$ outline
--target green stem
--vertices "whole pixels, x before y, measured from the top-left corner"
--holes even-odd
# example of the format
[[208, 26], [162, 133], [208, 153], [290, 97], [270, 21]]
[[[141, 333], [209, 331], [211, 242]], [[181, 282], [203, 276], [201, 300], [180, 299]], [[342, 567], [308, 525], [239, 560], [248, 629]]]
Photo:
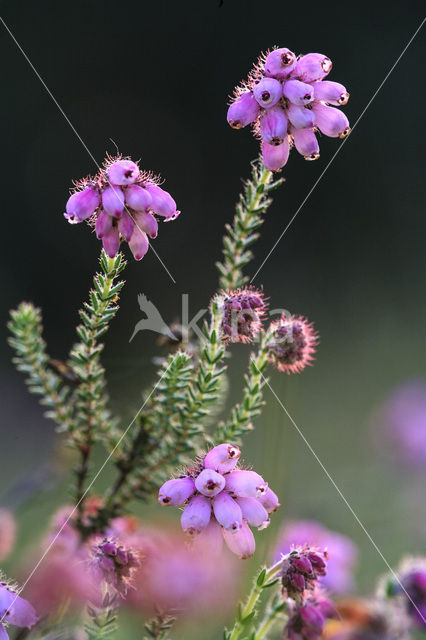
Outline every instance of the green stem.
[[227, 640], [238, 640], [243, 632], [256, 615], [256, 606], [262, 594], [265, 589], [272, 586], [277, 581], [282, 565], [282, 559], [267, 569], [263, 569], [255, 581], [245, 605], [240, 608], [238, 616], [231, 631], [225, 636]]
[[230, 442], [237, 444], [241, 441], [242, 436], [248, 431], [253, 429], [252, 420], [259, 415], [264, 404], [262, 391], [266, 381], [264, 374], [268, 365], [268, 352], [267, 345], [271, 336], [271, 332], [267, 331], [260, 334], [258, 348], [257, 352], [250, 355], [250, 359], [248, 372], [245, 377], [242, 402], [238, 404], [232, 409], [230, 417], [227, 422], [223, 422], [219, 424], [215, 437], [215, 443]]
[[285, 611], [286, 603], [279, 595], [274, 595], [268, 605], [263, 619], [259, 626], [252, 637], [252, 640], [265, 640], [268, 634], [274, 627], [279, 620], [284, 620], [283, 612]]
[[220, 279], [219, 284], [222, 289], [235, 289], [244, 285], [249, 279], [243, 275], [243, 269], [252, 258], [253, 254], [249, 248], [259, 236], [258, 229], [263, 223], [263, 216], [272, 201], [269, 196], [270, 192], [282, 183], [283, 179], [272, 182], [274, 174], [263, 166], [262, 160], [258, 160], [253, 166], [252, 177], [244, 186], [244, 190], [236, 207], [236, 211], [232, 225], [226, 225], [226, 232], [223, 238], [223, 260], [216, 265], [220, 273]]

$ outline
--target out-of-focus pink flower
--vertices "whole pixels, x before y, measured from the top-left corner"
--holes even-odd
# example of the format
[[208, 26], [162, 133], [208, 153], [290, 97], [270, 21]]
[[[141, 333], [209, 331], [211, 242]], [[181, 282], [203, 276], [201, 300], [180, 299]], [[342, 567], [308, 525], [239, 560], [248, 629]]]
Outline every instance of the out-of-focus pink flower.
[[138, 553], [128, 546], [124, 546], [113, 539], [105, 538], [95, 542], [92, 547], [90, 566], [90, 570], [94, 572], [95, 577], [104, 582], [113, 591], [117, 592], [123, 597], [127, 594], [128, 588], [132, 585], [132, 581], [136, 568], [139, 567]]
[[16, 522], [13, 513], [9, 510], [4, 508], [0, 508], [0, 561], [1, 561], [8, 557], [12, 550], [15, 542], [16, 534]]
[[[238, 562], [226, 554], [221, 554], [214, 533], [209, 540], [212, 544], [198, 546], [198, 538], [194, 540], [195, 545], [189, 545], [181, 533], [171, 530], [142, 528], [130, 535], [132, 547], [138, 550], [143, 559], [134, 575], [133, 588], [128, 591], [125, 603], [134, 608], [149, 615], [159, 610], [168, 613], [179, 612], [180, 616], [202, 618], [224, 616], [232, 609], [240, 576]], [[208, 526], [203, 532], [206, 537], [211, 533]], [[219, 540], [223, 540], [220, 532]]]
[[301, 604], [297, 603], [290, 598], [287, 602], [286, 612], [289, 616], [283, 637], [292, 640], [319, 640], [322, 636], [327, 619], [339, 617], [332, 601], [326, 598], [318, 589], [305, 598]]
[[357, 555], [356, 545], [348, 538], [338, 533], [326, 529], [321, 523], [314, 521], [297, 521], [288, 523], [280, 534], [274, 555], [276, 562], [283, 554], [287, 554], [293, 546], [302, 545], [308, 545], [327, 550], [327, 574], [319, 578], [320, 583], [335, 594], [347, 593], [353, 586], [353, 573]]
[[406, 382], [392, 391], [381, 405], [375, 411], [371, 421], [371, 427], [373, 436], [381, 453], [385, 453], [392, 459], [406, 464], [410, 469], [415, 468], [424, 469], [426, 462], [426, 379], [418, 379]]
[[3, 623], [8, 623], [20, 627], [32, 628], [38, 620], [37, 614], [32, 604], [17, 594], [6, 582], [0, 583], [0, 639], [3, 640], [9, 638]]
[[97, 237], [101, 239], [105, 251], [111, 258], [117, 254], [122, 240], [128, 243], [135, 259], [139, 260], [147, 253], [149, 246], [148, 237], [155, 239], [159, 225], [154, 215], [162, 217], [167, 221], [175, 220], [179, 215], [175, 202], [169, 193], [159, 186], [159, 179], [150, 172], [142, 171], [136, 163], [120, 155], [115, 158], [108, 157], [95, 177], [90, 176], [75, 183], [75, 190], [67, 201], [65, 217], [72, 225], [87, 220], [94, 226]]
[[288, 374], [293, 373], [300, 373], [306, 366], [311, 365], [318, 341], [318, 335], [313, 326], [305, 317], [292, 315], [288, 317], [284, 314], [276, 321], [270, 324], [270, 330], [274, 331], [267, 345], [269, 360], [278, 370]]

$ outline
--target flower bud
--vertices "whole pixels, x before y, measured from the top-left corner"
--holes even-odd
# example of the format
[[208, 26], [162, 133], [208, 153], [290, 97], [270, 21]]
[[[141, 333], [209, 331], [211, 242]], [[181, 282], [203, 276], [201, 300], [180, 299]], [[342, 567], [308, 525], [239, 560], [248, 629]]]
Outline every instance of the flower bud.
[[270, 145], [265, 142], [262, 142], [261, 147], [262, 153], [262, 157], [265, 168], [271, 171], [279, 171], [287, 162], [289, 156], [290, 146], [287, 136], [281, 145], [276, 146]]
[[295, 67], [294, 73], [292, 75], [299, 78], [304, 82], [310, 82], [324, 78], [331, 71], [332, 65], [331, 61], [326, 55], [314, 53], [309, 53], [299, 59]]
[[128, 212], [124, 211], [117, 224], [119, 231], [127, 242], [129, 242], [131, 238], [134, 228], [134, 222]]
[[309, 103], [313, 101], [314, 97], [314, 91], [311, 85], [307, 84], [296, 79], [291, 79], [286, 81], [283, 87], [283, 93], [284, 97], [288, 99], [292, 103], [298, 106], [304, 106]]
[[235, 470], [226, 475], [226, 489], [230, 492], [234, 493], [237, 497], [253, 497], [255, 498], [265, 494], [267, 490], [268, 486], [267, 484], [260, 475], [253, 471], [245, 470]]
[[124, 206], [124, 195], [121, 189], [112, 186], [105, 189], [102, 194], [102, 203], [104, 211], [109, 215], [115, 218], [120, 218], [123, 212]]
[[322, 101], [338, 106], [346, 105], [349, 99], [349, 94], [344, 86], [339, 83], [331, 81], [321, 81], [313, 84], [315, 100]]
[[193, 549], [204, 554], [208, 554], [209, 557], [216, 557], [220, 555], [223, 547], [223, 537], [222, 528], [216, 520], [212, 513], [209, 523], [193, 541]]
[[198, 491], [204, 495], [211, 497], [217, 495], [225, 486], [225, 481], [224, 477], [215, 471], [211, 469], [204, 469], [198, 476], [195, 480], [195, 485]]
[[306, 160], [314, 160], [319, 158], [319, 145], [315, 133], [310, 129], [297, 129], [292, 127], [290, 130], [296, 148], [299, 153], [304, 156]]
[[289, 75], [296, 65], [296, 55], [287, 48], [279, 48], [281, 49], [276, 49], [269, 53], [265, 62], [265, 75], [269, 77], [274, 77], [280, 79], [282, 79]]
[[101, 210], [96, 220], [95, 226], [95, 230], [97, 238], [100, 239], [107, 233], [111, 230], [112, 226], [112, 218], [105, 211]]
[[165, 482], [160, 489], [159, 492], [158, 503], [168, 506], [182, 505], [195, 491], [195, 487], [194, 480], [189, 477], [185, 477], [170, 480]]
[[321, 633], [325, 623], [325, 619], [321, 611], [318, 607], [308, 604], [300, 607], [299, 614], [303, 622], [310, 630], [314, 632]]
[[149, 242], [146, 233], [142, 231], [135, 226], [131, 237], [129, 242], [129, 246], [135, 259], [138, 260], [142, 259], [147, 252], [149, 248]]
[[255, 551], [255, 540], [252, 532], [247, 523], [243, 521], [241, 529], [233, 533], [225, 529], [223, 532], [224, 539], [228, 547], [231, 551], [242, 559], [246, 559], [252, 556]]
[[313, 108], [315, 116], [315, 122], [322, 133], [330, 137], [338, 137], [342, 138], [347, 136], [350, 131], [349, 123], [345, 114], [337, 108], [324, 105], [320, 103], [314, 103]]
[[174, 200], [169, 193], [153, 183], [147, 183], [145, 188], [151, 196], [152, 200], [150, 207], [155, 213], [169, 220], [175, 219], [179, 215], [180, 211], [177, 211], [176, 204]]
[[138, 166], [133, 162], [129, 160], [118, 160], [109, 166], [107, 170], [107, 174], [110, 184], [122, 186], [133, 184], [139, 176], [140, 171]]
[[286, 111], [288, 118], [290, 122], [294, 127], [298, 129], [311, 128], [314, 126], [315, 120], [314, 114], [311, 108], [309, 107], [298, 106], [290, 102]]
[[277, 104], [281, 97], [282, 93], [281, 83], [277, 80], [273, 78], [264, 78], [254, 86], [253, 91], [254, 96], [260, 106], [267, 109]]
[[269, 515], [278, 509], [280, 505], [278, 497], [272, 490], [273, 489], [268, 488], [266, 492], [258, 498], [260, 502], [266, 510]]
[[204, 458], [203, 464], [206, 469], [212, 469], [221, 474], [228, 472], [235, 468], [240, 457], [241, 453], [239, 448], [228, 443], [224, 443], [216, 446], [208, 452]]
[[89, 187], [81, 191], [79, 191], [71, 195], [66, 204], [66, 214], [64, 214], [67, 220], [71, 223], [78, 223], [90, 217], [96, 210], [100, 203], [100, 197], [99, 193], [95, 187]]
[[217, 521], [223, 526], [225, 530], [235, 532], [242, 528], [242, 512], [240, 507], [234, 499], [227, 493], [223, 491], [214, 497], [213, 502], [213, 510]]
[[126, 203], [129, 207], [138, 211], [144, 211], [149, 209], [152, 203], [152, 198], [148, 190], [145, 188], [135, 184], [132, 184], [125, 189], [125, 199]]
[[284, 111], [279, 105], [264, 112], [260, 120], [260, 131], [262, 140], [268, 144], [275, 146], [281, 145], [286, 137], [287, 131], [287, 119]]
[[110, 541], [106, 541], [100, 545], [100, 548], [103, 553], [110, 556], [116, 556], [117, 554], [117, 549], [116, 545], [112, 542]]
[[148, 212], [135, 212], [134, 217], [135, 224], [144, 232], [152, 238], [156, 238], [158, 231], [158, 222], [152, 214]]
[[102, 238], [103, 247], [109, 257], [112, 258], [117, 254], [120, 245], [120, 241], [118, 229], [116, 226], [112, 226], [109, 231], [104, 234]]
[[190, 501], [183, 512], [181, 518], [181, 524], [185, 533], [191, 535], [195, 535], [201, 532], [209, 523], [211, 516], [211, 503], [207, 498], [201, 495], [195, 495]]
[[265, 529], [270, 523], [269, 517], [267, 511], [261, 503], [259, 499], [255, 498], [240, 498], [235, 499], [241, 510], [243, 517], [249, 525], [253, 526], [259, 529]]
[[229, 106], [227, 114], [227, 120], [230, 126], [235, 129], [239, 129], [244, 127], [253, 122], [258, 116], [260, 109], [259, 105], [251, 91], [244, 93], [234, 102]]

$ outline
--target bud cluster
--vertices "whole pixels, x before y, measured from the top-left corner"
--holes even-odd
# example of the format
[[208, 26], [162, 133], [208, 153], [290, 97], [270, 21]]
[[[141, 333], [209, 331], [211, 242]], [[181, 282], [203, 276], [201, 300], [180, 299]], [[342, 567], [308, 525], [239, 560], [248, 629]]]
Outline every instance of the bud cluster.
[[155, 238], [158, 232], [158, 224], [155, 214], [162, 217], [167, 221], [174, 220], [180, 215], [175, 202], [169, 193], [159, 186], [159, 179], [149, 172], [141, 171], [138, 165], [129, 159], [119, 156], [113, 159], [108, 158], [95, 177], [89, 177], [76, 183], [76, 189], [67, 201], [65, 217], [72, 225], [87, 220], [94, 224], [97, 237], [102, 240], [104, 249], [111, 258], [117, 254], [121, 240], [127, 241], [135, 259], [139, 260], [147, 253], [149, 246], [148, 237]]
[[250, 526], [263, 529], [270, 524], [269, 515], [279, 507], [278, 498], [261, 476], [254, 471], [237, 468], [240, 455], [239, 448], [225, 442], [213, 448], [185, 475], [168, 481], [160, 488], [158, 500], [160, 504], [168, 506], [185, 505], [180, 522], [185, 533], [191, 536], [205, 534], [207, 545], [212, 546], [212, 540], [221, 542], [222, 536], [230, 550], [241, 558], [249, 558], [255, 552], [255, 541]]
[[227, 120], [231, 127], [239, 129], [252, 123], [255, 135], [261, 139], [261, 149], [265, 167], [272, 171], [278, 171], [285, 165], [288, 159], [291, 145], [307, 160], [316, 160], [319, 156], [319, 146], [315, 133], [318, 130], [326, 136], [344, 138], [350, 131], [349, 122], [345, 115], [337, 108], [346, 104], [350, 96], [344, 86], [324, 79], [332, 69], [332, 61], [324, 54], [312, 53], [298, 57], [287, 48], [277, 48], [260, 57], [250, 74], [247, 81], [236, 89], [233, 101], [228, 109]]
[[262, 318], [265, 312], [267, 305], [262, 291], [250, 287], [246, 287], [232, 291], [227, 291], [217, 295], [215, 299], [223, 313], [221, 329], [223, 340], [230, 342], [251, 342], [262, 328]]

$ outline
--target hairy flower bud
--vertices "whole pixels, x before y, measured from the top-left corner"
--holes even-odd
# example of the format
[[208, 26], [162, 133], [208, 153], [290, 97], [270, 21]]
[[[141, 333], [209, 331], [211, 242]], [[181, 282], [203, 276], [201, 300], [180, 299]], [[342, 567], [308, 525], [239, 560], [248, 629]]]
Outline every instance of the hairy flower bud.
[[98, 191], [95, 187], [89, 187], [81, 191], [78, 191], [71, 195], [66, 204], [66, 214], [64, 214], [66, 218], [70, 223], [81, 222], [90, 217], [98, 207], [100, 203], [100, 195]]
[[151, 207], [152, 201], [152, 197], [149, 192], [147, 188], [136, 184], [133, 184], [125, 188], [125, 198], [126, 204], [131, 208], [138, 211], [143, 211], [147, 210]]
[[223, 526], [225, 530], [235, 532], [242, 528], [242, 512], [240, 507], [234, 499], [226, 492], [220, 492], [213, 500], [213, 510], [217, 521]]
[[322, 54], [310, 53], [303, 56], [297, 62], [294, 72], [294, 76], [299, 78], [304, 82], [312, 82], [317, 80], [321, 80], [332, 70], [332, 62], [328, 57]]
[[253, 471], [245, 470], [235, 470], [226, 475], [226, 489], [238, 497], [251, 497], [256, 498], [265, 494], [267, 490], [268, 486], [267, 484], [260, 475]]
[[280, 107], [273, 107], [267, 110], [260, 119], [260, 133], [263, 141], [270, 145], [276, 146], [282, 144], [286, 137], [287, 133], [287, 119], [283, 109]]
[[296, 55], [287, 48], [280, 48], [274, 50], [267, 55], [264, 68], [266, 76], [282, 79], [288, 76], [294, 68], [296, 64]]
[[289, 79], [284, 83], [283, 90], [283, 95], [292, 103], [298, 106], [305, 106], [314, 100], [314, 90], [310, 85], [300, 81], [296, 79]]
[[223, 476], [215, 471], [211, 469], [204, 469], [198, 476], [195, 481], [195, 485], [197, 490], [204, 495], [212, 497], [218, 494], [224, 488], [225, 484], [225, 480]]
[[313, 109], [315, 117], [315, 122], [321, 132], [330, 137], [338, 137], [342, 138], [347, 136], [350, 132], [349, 122], [345, 114], [337, 108], [324, 105], [321, 103], [313, 103]]
[[222, 474], [230, 471], [235, 468], [240, 457], [241, 453], [239, 448], [228, 443], [224, 443], [216, 446], [208, 452], [204, 458], [203, 464], [206, 469], [212, 469]]
[[265, 168], [271, 171], [278, 171], [282, 169], [288, 161], [290, 150], [290, 146], [287, 136], [280, 145], [276, 146], [265, 143], [267, 142], [262, 142], [261, 148], [263, 161]]
[[316, 82], [312, 85], [314, 90], [314, 96], [316, 101], [323, 101], [338, 106], [346, 105], [349, 99], [349, 94], [344, 86], [339, 83], [331, 81], [324, 81], [320, 82]]
[[193, 479], [189, 477], [182, 478], [172, 479], [163, 484], [159, 491], [158, 501], [164, 505], [169, 506], [182, 505], [195, 491], [195, 484]]
[[260, 106], [266, 109], [270, 108], [279, 102], [282, 90], [280, 82], [273, 78], [264, 78], [253, 87], [253, 93], [255, 98]]
[[209, 523], [211, 515], [211, 503], [204, 495], [195, 495], [189, 502], [182, 513], [181, 520], [182, 530], [189, 535], [195, 535], [200, 533]]
[[235, 129], [239, 129], [244, 127], [253, 122], [257, 117], [260, 111], [259, 105], [251, 91], [243, 93], [243, 94], [229, 106], [227, 114], [227, 120], [230, 126]]
[[140, 171], [138, 166], [132, 160], [118, 160], [114, 162], [108, 167], [107, 174], [109, 180], [112, 185], [124, 186], [132, 184], [136, 181], [139, 176]]

